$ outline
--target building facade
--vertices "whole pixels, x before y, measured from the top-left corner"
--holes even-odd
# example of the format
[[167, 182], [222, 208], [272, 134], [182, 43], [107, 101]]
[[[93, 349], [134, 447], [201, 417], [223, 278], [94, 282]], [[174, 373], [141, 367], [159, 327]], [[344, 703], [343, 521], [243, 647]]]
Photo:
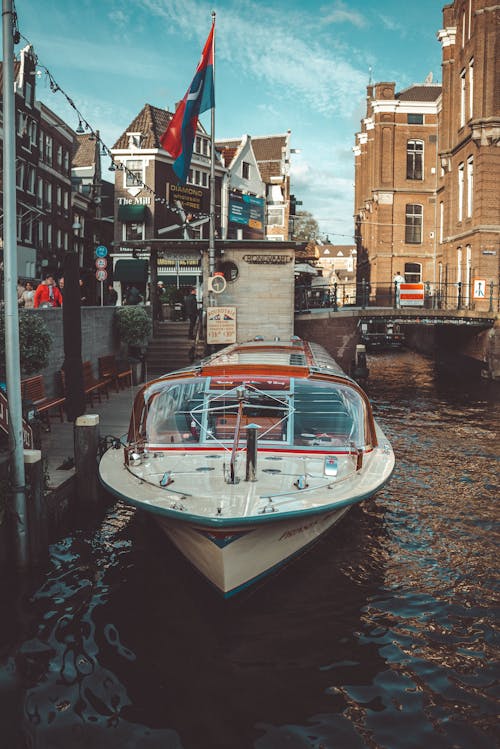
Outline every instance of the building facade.
[[[165, 110], [146, 104], [118, 139], [111, 150], [115, 172], [115, 226], [112, 256], [114, 262], [113, 277], [119, 293], [123, 291], [123, 284], [135, 282], [146, 294], [147, 271], [144, 260], [150, 257], [150, 250], [154, 247], [157, 260], [158, 278], [178, 288], [198, 283], [201, 273], [200, 257], [187, 248], [192, 240], [209, 239], [210, 187], [210, 137], [199, 122], [187, 184], [181, 186], [172, 167], [173, 158], [160, 146], [160, 139], [169, 124], [172, 114]], [[222, 237], [222, 207], [221, 202], [222, 186], [226, 171], [220, 160], [215, 161], [215, 210], [214, 223], [216, 236]], [[186, 240], [186, 252], [179, 251], [178, 240]], [[169, 248], [169, 240], [175, 240], [175, 250]], [[138, 245], [133, 243], [141, 243], [142, 253], [137, 250]]]
[[438, 103], [442, 88], [429, 81], [422, 85], [415, 85], [396, 93], [394, 82], [383, 82], [367, 86], [367, 110], [360, 132], [356, 134], [355, 157], [355, 231], [357, 251], [358, 281], [364, 280], [370, 283], [372, 292], [380, 302], [390, 301], [392, 292], [392, 280], [397, 273], [404, 274], [408, 281], [433, 281], [437, 275], [438, 255], [436, 232], [436, 218]]
[[500, 6], [488, 0], [456, 0], [443, 8], [443, 27], [437, 35], [442, 47], [443, 94], [439, 115], [439, 176], [437, 194], [438, 217], [437, 228], [440, 252], [438, 281], [447, 287], [456, 286], [462, 306], [484, 309], [489, 307], [492, 284], [498, 298], [500, 259], [500, 202], [498, 185], [500, 178], [500, 99], [498, 62], [499, 50]]

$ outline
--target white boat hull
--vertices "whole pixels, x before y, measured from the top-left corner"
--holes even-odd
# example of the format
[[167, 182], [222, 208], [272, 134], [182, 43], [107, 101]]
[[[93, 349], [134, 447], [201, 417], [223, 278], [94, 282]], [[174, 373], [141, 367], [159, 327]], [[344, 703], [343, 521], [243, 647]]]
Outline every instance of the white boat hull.
[[213, 531], [209, 529], [178, 522], [156, 515], [157, 521], [167, 536], [180, 551], [226, 598], [239, 592], [287, 561], [315, 541], [338, 521], [349, 510], [349, 506], [308, 517], [301, 516], [296, 518], [249, 527]]

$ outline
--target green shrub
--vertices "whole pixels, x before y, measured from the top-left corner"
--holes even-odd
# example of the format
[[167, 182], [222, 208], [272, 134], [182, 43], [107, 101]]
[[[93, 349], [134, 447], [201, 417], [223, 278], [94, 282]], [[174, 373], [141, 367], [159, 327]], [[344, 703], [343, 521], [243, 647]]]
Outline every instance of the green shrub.
[[126, 343], [131, 346], [146, 346], [152, 334], [152, 325], [150, 316], [145, 307], [138, 305], [116, 308], [114, 316], [114, 322], [117, 333], [121, 342]]
[[[38, 314], [25, 310], [19, 310], [19, 332], [20, 364], [22, 373], [27, 375], [39, 372], [49, 364], [49, 356], [52, 345], [52, 338], [44, 321]], [[5, 373], [5, 319], [4, 310], [0, 310], [0, 370]]]

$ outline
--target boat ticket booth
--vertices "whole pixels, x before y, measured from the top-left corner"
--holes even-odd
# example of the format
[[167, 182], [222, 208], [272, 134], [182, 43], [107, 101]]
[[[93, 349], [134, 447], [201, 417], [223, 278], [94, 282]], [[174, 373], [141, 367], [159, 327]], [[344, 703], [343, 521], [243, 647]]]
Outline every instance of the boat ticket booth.
[[[262, 240], [216, 240], [214, 252], [210, 254], [207, 240], [150, 240], [129, 243], [127, 247], [116, 248], [112, 253], [114, 268], [118, 267], [120, 276], [126, 274], [126, 262], [132, 262], [138, 269], [137, 260], [148, 262], [148, 285], [153, 288], [159, 279], [167, 286], [174, 286], [181, 299], [189, 288], [196, 288], [206, 324], [207, 344], [220, 345], [247, 341], [259, 335], [268, 340], [276, 338], [287, 339], [294, 334], [294, 266], [296, 250], [305, 248], [304, 243]], [[214, 274], [210, 273], [212, 255]]]

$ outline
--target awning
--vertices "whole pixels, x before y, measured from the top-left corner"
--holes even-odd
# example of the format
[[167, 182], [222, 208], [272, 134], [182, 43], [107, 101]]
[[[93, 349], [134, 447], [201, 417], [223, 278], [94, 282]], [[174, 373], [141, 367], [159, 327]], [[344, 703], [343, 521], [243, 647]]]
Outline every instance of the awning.
[[302, 273], [312, 275], [318, 275], [318, 270], [310, 265], [306, 263], [297, 263], [294, 268], [295, 274]]
[[132, 259], [124, 259], [116, 261], [113, 271], [113, 280], [123, 282], [135, 282], [146, 283], [148, 278], [148, 260]]
[[145, 221], [146, 215], [146, 205], [141, 205], [132, 204], [128, 205], [120, 205], [118, 208], [118, 220], [127, 223], [141, 223]]

